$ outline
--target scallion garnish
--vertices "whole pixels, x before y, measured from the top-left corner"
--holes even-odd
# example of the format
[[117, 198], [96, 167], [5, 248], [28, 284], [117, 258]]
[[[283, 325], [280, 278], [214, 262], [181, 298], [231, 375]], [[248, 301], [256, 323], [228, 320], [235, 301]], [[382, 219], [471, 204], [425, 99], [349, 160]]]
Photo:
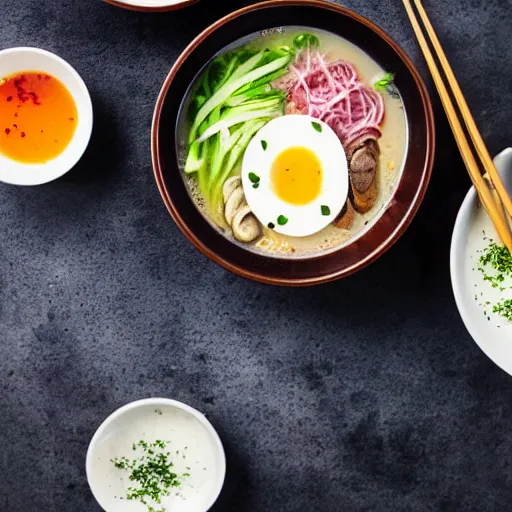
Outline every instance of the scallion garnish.
[[487, 248], [483, 252], [479, 259], [480, 264], [485, 265], [489, 264], [497, 271], [512, 276], [512, 255], [506, 246], [499, 246], [492, 241]]
[[387, 90], [389, 86], [393, 83], [396, 74], [387, 72], [383, 76], [383, 77], [374, 84], [374, 88], [379, 91], [383, 91]]
[[268, 146], [268, 145], [267, 141], [263, 140], [261, 140], [261, 144], [264, 151], [266, 151], [266, 150]]
[[322, 132], [322, 128], [321, 124], [316, 122], [312, 122], [312, 125], [315, 130], [320, 133]]
[[319, 46], [320, 41], [315, 35], [307, 33], [302, 33], [304, 34], [300, 34], [293, 39], [294, 46], [299, 49], [302, 49], [308, 47], [315, 47]]
[[[512, 256], [507, 247], [498, 245], [491, 240], [488, 246], [482, 251], [479, 260], [479, 265], [478, 269], [482, 274], [484, 280], [490, 283], [493, 288], [497, 288], [503, 292], [506, 288], [502, 285], [506, 279], [512, 278]], [[498, 314], [508, 320], [512, 320], [512, 299], [504, 299], [493, 305], [493, 312]], [[489, 306], [489, 301], [485, 303]]]
[[508, 299], [498, 302], [493, 308], [493, 312], [498, 314], [508, 320], [512, 320], [512, 299]]
[[331, 211], [329, 207], [330, 206], [325, 205], [321, 205], [321, 212], [323, 216], [327, 216], [330, 215]]
[[170, 495], [170, 490], [181, 486], [182, 478], [186, 478], [190, 473], [179, 475], [172, 470], [174, 465], [170, 458], [170, 452], [164, 451], [167, 446], [167, 442], [158, 440], [151, 444], [143, 440], [132, 445], [133, 452], [140, 449], [143, 454], [131, 460], [126, 457], [115, 458], [111, 461], [117, 469], [130, 472], [129, 479], [134, 485], [129, 487], [126, 492], [126, 499], [136, 501], [146, 506], [148, 512], [166, 512], [165, 507], [155, 508], [154, 504], [161, 505], [162, 498]]
[[283, 215], [279, 215], [279, 216], [277, 220], [278, 225], [282, 226], [288, 223], [288, 218]]
[[253, 172], [251, 172], [248, 174], [249, 180], [253, 183], [259, 183], [260, 181], [260, 177]]

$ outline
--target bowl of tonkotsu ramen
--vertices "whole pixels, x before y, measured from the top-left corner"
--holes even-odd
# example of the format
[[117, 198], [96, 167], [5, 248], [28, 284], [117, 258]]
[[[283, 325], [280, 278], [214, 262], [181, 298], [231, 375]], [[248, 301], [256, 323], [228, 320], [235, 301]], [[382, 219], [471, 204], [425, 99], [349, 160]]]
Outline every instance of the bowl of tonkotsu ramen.
[[181, 230], [198, 249], [223, 267], [245, 277], [272, 284], [305, 285], [321, 283], [349, 275], [374, 261], [399, 238], [411, 221], [425, 193], [431, 172], [434, 148], [434, 121], [428, 93], [412, 63], [393, 40], [367, 19], [331, 3], [306, 0], [285, 0], [251, 5], [220, 20], [195, 39], [176, 62], [165, 81], [156, 106], [152, 135], [153, 162], [157, 183], [166, 206]]

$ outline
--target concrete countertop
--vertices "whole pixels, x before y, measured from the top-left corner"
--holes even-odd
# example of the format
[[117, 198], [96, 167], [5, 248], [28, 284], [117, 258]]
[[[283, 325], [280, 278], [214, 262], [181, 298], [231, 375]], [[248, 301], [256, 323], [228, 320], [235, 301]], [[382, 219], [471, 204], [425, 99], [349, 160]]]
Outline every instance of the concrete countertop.
[[[227, 273], [196, 251], [172, 222], [158, 194], [151, 170], [149, 136], [154, 103], [166, 73], [185, 45], [213, 20], [249, 1], [205, 0], [181, 12], [151, 15], [127, 12], [94, 0], [2, 0], [0, 7], [0, 48], [30, 45], [54, 51], [74, 65], [90, 88], [95, 110], [95, 127], [90, 147], [79, 165], [63, 179], [35, 189], [0, 185], [0, 511], [5, 512], [99, 512], [85, 479], [84, 460], [89, 440], [103, 419], [121, 404], [150, 395], [180, 399], [205, 412], [223, 438], [229, 463], [225, 489], [213, 512], [302, 512], [464, 510], [487, 511], [508, 510], [512, 501], [512, 379], [492, 363], [470, 339], [457, 313], [449, 282], [449, 244], [453, 222], [469, 181], [400, 0], [344, 0], [339, 2], [376, 22], [404, 47], [428, 82], [436, 113], [438, 147], [433, 179], [422, 207], [406, 234], [386, 255], [363, 272], [340, 282], [310, 289], [281, 289], [256, 284]], [[512, 99], [512, 11], [507, 0], [424, 0], [486, 142], [493, 155], [512, 143], [510, 124]]]

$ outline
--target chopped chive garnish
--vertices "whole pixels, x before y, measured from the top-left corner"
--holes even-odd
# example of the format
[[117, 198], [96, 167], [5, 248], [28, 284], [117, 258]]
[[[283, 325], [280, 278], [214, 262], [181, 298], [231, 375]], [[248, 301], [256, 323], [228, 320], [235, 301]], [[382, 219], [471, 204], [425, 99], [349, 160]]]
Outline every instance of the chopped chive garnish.
[[165, 508], [155, 508], [147, 502], [152, 501], [161, 506], [162, 500], [171, 495], [171, 489], [180, 487], [184, 479], [190, 477], [190, 473], [184, 473], [180, 475], [174, 471], [174, 463], [170, 457], [170, 453], [166, 450], [168, 442], [157, 440], [152, 444], [142, 440], [132, 445], [132, 449], [138, 451], [131, 460], [126, 457], [121, 457], [111, 460], [115, 468], [129, 473], [128, 478], [132, 485], [126, 489], [126, 496], [121, 498], [138, 502], [147, 508], [147, 512], [164, 512]]
[[503, 300], [497, 303], [493, 308], [493, 312], [498, 314], [503, 317], [509, 320], [512, 320], [512, 300], [510, 299], [506, 299], [508, 300]]
[[253, 183], [259, 183], [260, 179], [260, 177], [253, 172], [250, 172], [248, 176], [250, 181]]
[[322, 128], [321, 124], [316, 122], [312, 122], [312, 125], [315, 130], [320, 133], [322, 132]]
[[379, 91], [383, 91], [387, 89], [393, 82], [395, 77], [395, 74], [387, 72], [388, 73], [385, 73], [383, 77], [374, 84], [374, 88]]
[[261, 140], [261, 144], [264, 151], [266, 151], [266, 150], [268, 146], [268, 145], [267, 141], [263, 140]]
[[282, 226], [288, 223], [288, 218], [283, 215], [279, 215], [279, 216], [277, 220], [278, 225]]
[[275, 224], [271, 222], [269, 222], [267, 226], [268, 226], [269, 229], [273, 229], [275, 228]]
[[326, 205], [321, 205], [321, 212], [323, 216], [327, 216], [330, 215], [331, 211], [329, 207]]
[[[484, 281], [489, 282], [492, 287], [498, 289], [502, 292], [509, 286], [503, 286], [504, 281], [512, 279], [512, 255], [506, 246], [502, 246], [497, 244], [485, 236], [485, 232], [483, 232], [484, 236], [484, 240], [490, 240], [489, 244], [484, 250], [480, 251], [479, 264], [477, 268], [482, 274]], [[492, 306], [492, 311], [508, 320], [512, 320], [512, 299], [503, 299]], [[486, 301], [484, 305], [489, 306], [491, 301]], [[483, 312], [487, 317], [487, 312]]]
[[254, 183], [253, 183], [252, 187], [255, 189], [257, 189], [259, 187], [260, 183], [258, 182]]

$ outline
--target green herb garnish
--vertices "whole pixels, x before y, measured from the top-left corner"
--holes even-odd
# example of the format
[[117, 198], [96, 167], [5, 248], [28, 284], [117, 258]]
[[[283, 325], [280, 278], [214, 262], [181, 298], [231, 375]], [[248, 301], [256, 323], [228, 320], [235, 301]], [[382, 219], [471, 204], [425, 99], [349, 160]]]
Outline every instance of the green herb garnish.
[[512, 299], [506, 299], [508, 300], [503, 300], [497, 303], [493, 308], [493, 312], [498, 314], [508, 320], [512, 320]]
[[396, 74], [387, 72], [388, 73], [385, 73], [383, 77], [374, 84], [374, 88], [379, 91], [384, 91], [388, 89], [388, 87], [392, 85]]
[[259, 183], [260, 181], [260, 177], [253, 172], [251, 172], [248, 174], [249, 180], [253, 183]]
[[[482, 251], [479, 260], [479, 265], [478, 269], [483, 275], [483, 279], [491, 284], [492, 288], [497, 288], [503, 292], [506, 288], [502, 285], [507, 278], [512, 278], [512, 256], [507, 247], [498, 245], [491, 240], [488, 246]], [[498, 314], [508, 320], [512, 320], [512, 299], [504, 299], [493, 306], [493, 312]], [[485, 305], [489, 305], [488, 300]]]
[[268, 145], [267, 141], [263, 140], [261, 140], [261, 144], [264, 151], [266, 151], [266, 150], [268, 146]]
[[301, 49], [308, 47], [318, 47], [320, 43], [319, 38], [313, 35], [314, 34], [304, 33], [298, 35], [293, 39], [293, 43], [296, 48]]
[[512, 256], [506, 246], [498, 246], [496, 243], [492, 242], [482, 253], [479, 259], [480, 265], [490, 265], [497, 271], [512, 276]]
[[322, 128], [321, 124], [316, 122], [312, 122], [312, 125], [315, 130], [320, 133], [322, 132]]
[[255, 189], [257, 189], [259, 187], [260, 183], [258, 182], [254, 183], [253, 183], [252, 187]]
[[271, 222], [269, 222], [267, 226], [268, 226], [269, 229], [273, 229], [275, 228], [275, 224]]
[[491, 275], [485, 275], [484, 273], [484, 280], [490, 282], [493, 288], [498, 288], [500, 283], [501, 283], [505, 280], [505, 276], [503, 274]]
[[161, 440], [150, 443], [142, 440], [132, 445], [133, 452], [141, 448], [142, 454], [131, 460], [125, 457], [116, 458], [111, 461], [117, 469], [130, 472], [129, 479], [134, 485], [128, 488], [126, 494], [126, 499], [140, 502], [147, 507], [148, 512], [166, 512], [165, 507], [154, 508], [154, 504], [161, 505], [162, 498], [170, 495], [170, 490], [181, 486], [183, 478], [189, 477], [188, 472], [180, 476], [172, 470], [174, 465], [170, 458], [170, 453], [165, 451], [167, 443]]
[[288, 223], [288, 218], [283, 215], [279, 215], [279, 216], [277, 220], [278, 225], [282, 226]]
[[326, 205], [321, 205], [321, 212], [323, 216], [327, 216], [330, 215], [331, 211], [329, 207]]

